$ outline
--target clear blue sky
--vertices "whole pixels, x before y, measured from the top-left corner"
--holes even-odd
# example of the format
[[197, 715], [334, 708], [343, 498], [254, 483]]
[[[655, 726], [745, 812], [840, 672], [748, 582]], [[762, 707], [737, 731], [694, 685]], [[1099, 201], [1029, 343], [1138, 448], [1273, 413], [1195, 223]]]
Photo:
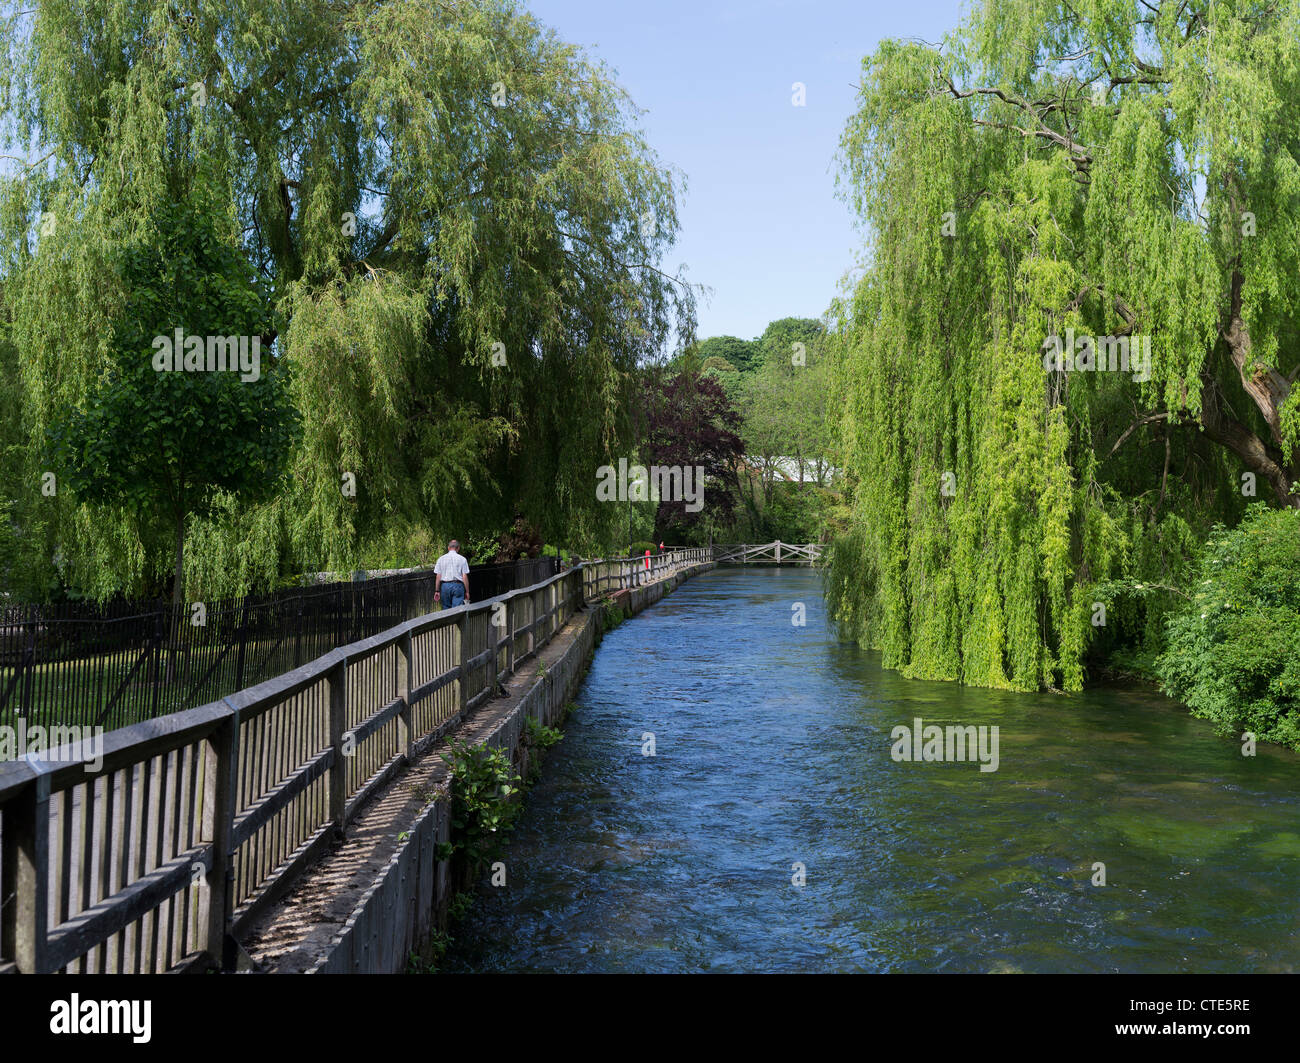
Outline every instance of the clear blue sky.
[[[787, 316], [820, 317], [836, 293], [841, 277], [858, 262], [863, 240], [846, 205], [836, 197], [834, 157], [845, 121], [853, 111], [861, 60], [885, 37], [920, 38], [934, 42], [960, 21], [966, 9], [962, 0], [918, 0], [888, 3], [870, 0], [527, 0], [530, 11], [567, 41], [580, 45], [612, 67], [643, 115], [642, 128], [663, 162], [685, 172], [689, 186], [679, 209], [683, 232], [666, 265], [686, 264], [688, 279], [714, 288], [712, 300], [699, 306], [699, 336], [730, 334], [752, 339], [772, 320]], [[792, 83], [806, 84], [806, 107], [792, 106]]]

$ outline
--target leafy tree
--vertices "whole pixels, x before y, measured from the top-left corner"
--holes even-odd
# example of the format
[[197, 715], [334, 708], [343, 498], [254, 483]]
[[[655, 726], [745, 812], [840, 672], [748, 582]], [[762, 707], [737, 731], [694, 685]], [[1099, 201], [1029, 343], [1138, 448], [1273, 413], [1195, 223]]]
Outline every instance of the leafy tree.
[[710, 337], [695, 344], [695, 350], [702, 363], [714, 358], [721, 358], [727, 361], [736, 369], [743, 372], [752, 369], [760, 357], [759, 342], [754, 340], [747, 341], [729, 335]]
[[708, 372], [725, 375], [738, 373], [738, 369], [729, 361], [716, 355], [709, 357], [703, 361], [700, 367], [700, 372]]
[[[0, 325], [17, 352], [30, 439], [40, 439], [60, 409], [82, 406], [106, 367], [113, 323], [124, 311], [128, 292], [106, 281], [123, 249], [148, 238], [156, 213], [203, 163], [232, 181], [228, 197], [243, 256], [275, 299], [274, 349], [293, 366], [292, 397], [303, 424], [288, 491], [260, 505], [221, 505], [190, 532], [203, 545], [192, 574], [207, 595], [273, 582], [282, 570], [344, 569], [397, 528], [441, 539], [465, 526], [504, 527], [518, 510], [548, 538], [580, 543], [611, 533], [614, 516], [592, 498], [590, 470], [630, 444], [636, 367], [693, 330], [693, 289], [659, 268], [677, 230], [675, 176], [661, 168], [635, 125], [633, 110], [608, 70], [547, 30], [511, 0], [405, 0], [364, 8], [312, 0], [286, 6], [264, 0], [220, 0], [183, 10], [166, 0], [105, 0], [90, 7], [62, 0], [6, 5], [0, 44], [0, 125], [9, 153], [26, 159], [0, 180]], [[133, 588], [143, 534], [128, 514], [32, 500], [39, 467], [33, 456], [21, 479], [26, 533], [43, 538], [43, 556], [67, 556], [76, 578], [101, 593]], [[339, 490], [344, 473], [355, 481], [354, 497]]]
[[690, 511], [684, 498], [660, 499], [654, 524], [656, 541], [669, 538], [678, 539], [688, 530], [730, 523], [733, 516], [738, 464], [743, 454], [743, 443], [737, 432], [741, 421], [720, 384], [712, 376], [678, 373], [660, 381], [651, 375], [643, 385], [644, 407], [647, 427], [645, 451], [652, 465], [694, 470], [703, 469], [703, 482], [692, 480], [693, 491], [702, 492], [702, 508]]
[[819, 347], [825, 334], [825, 326], [815, 319], [788, 317], [769, 323], [761, 337], [755, 342], [759, 352], [752, 369], [773, 361], [790, 365], [797, 353], [796, 344], [802, 345], [806, 357], [807, 352]]
[[[52, 464], [78, 499], [89, 503], [130, 508], [144, 526], [168, 520], [174, 545], [173, 604], [183, 604], [185, 531], [188, 518], [209, 512], [219, 497], [252, 502], [271, 496], [280, 487], [297, 421], [288, 397], [285, 370], [256, 356], [263, 335], [271, 331], [269, 309], [244, 259], [214, 225], [215, 204], [200, 185], [193, 201], [160, 208], [157, 233], [127, 249], [121, 278], [130, 295], [125, 314], [116, 323], [108, 371], [80, 406], [51, 421]], [[217, 353], [210, 338], [243, 338], [234, 350], [221, 349], [226, 358], [249, 355], [224, 371], [172, 371], [159, 371], [157, 336], [172, 344], [177, 331], [202, 343], [198, 358]], [[167, 348], [178, 360], [190, 351]]]
[[[1297, 401], [1300, 244], [1300, 67], [1294, 61], [1300, 4], [1099, 2], [1080, 8], [1054, 0], [1000, 0], [981, 6], [939, 46], [887, 40], [864, 62], [860, 106], [841, 139], [844, 190], [873, 239], [870, 266], [835, 308], [831, 338], [839, 431], [854, 496], [854, 528], [836, 546], [829, 588], [837, 614], [853, 634], [909, 675], [1020, 689], [1082, 686], [1096, 581], [1179, 570], [1202, 527], [1242, 511], [1242, 473], [1250, 473], [1277, 505], [1300, 506]], [[1073, 335], [1150, 341], [1150, 372], [1070, 372], [1044, 359], [1045, 342]]]

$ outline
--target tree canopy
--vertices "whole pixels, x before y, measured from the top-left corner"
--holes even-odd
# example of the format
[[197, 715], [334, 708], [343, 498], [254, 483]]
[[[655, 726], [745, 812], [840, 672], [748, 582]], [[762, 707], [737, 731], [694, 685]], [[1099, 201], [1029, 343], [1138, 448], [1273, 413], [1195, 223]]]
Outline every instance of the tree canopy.
[[[835, 308], [834, 350], [841, 440], [854, 489], [854, 527], [836, 549], [829, 591], [845, 627], [907, 674], [1019, 689], [1081, 686], [1100, 582], [1124, 575], [1171, 585], [1187, 575], [1191, 546], [1212, 520], [1238, 518], [1254, 490], [1277, 506], [1300, 506], [1299, 306], [1300, 140], [1300, 3], [1006, 0], [981, 6], [938, 46], [887, 40], [864, 62], [859, 107], [842, 138], [843, 188], [870, 239], [865, 271]], [[1110, 370], [1121, 340], [1134, 351], [1150, 350], [1150, 372]], [[1128, 619], [1139, 633], [1152, 622], [1153, 601]], [[1061, 337], [1077, 358], [1055, 359]]]
[[12, 161], [0, 181], [0, 355], [17, 365], [24, 421], [3, 444], [23, 456], [23, 472], [6, 485], [32, 570], [48, 574], [56, 556], [61, 580], [105, 591], [141, 589], [165, 570], [165, 557], [149, 547], [133, 514], [93, 515], [74, 496], [41, 497], [37, 445], [58, 410], [83, 407], [111, 361], [112, 334], [130, 299], [122, 255], [147, 237], [160, 208], [186, 192], [200, 167], [222, 176], [221, 207], [275, 313], [270, 342], [292, 372], [291, 398], [303, 428], [290, 462], [292, 489], [257, 506], [231, 503], [194, 528], [193, 576], [202, 593], [238, 592], [301, 569], [346, 569], [373, 544], [428, 528], [465, 534], [466, 513], [504, 525], [518, 512], [548, 536], [578, 543], [610, 537], [613, 516], [593, 499], [591, 472], [627, 446], [638, 364], [655, 357], [672, 334], [687, 344], [693, 325], [693, 289], [660, 267], [675, 238], [680, 180], [661, 166], [638, 132], [632, 106], [608, 72], [508, 0], [406, 0], [375, 6], [223, 0], [184, 10], [168, 2], [35, 0], [5, 7], [0, 75], [0, 126]]

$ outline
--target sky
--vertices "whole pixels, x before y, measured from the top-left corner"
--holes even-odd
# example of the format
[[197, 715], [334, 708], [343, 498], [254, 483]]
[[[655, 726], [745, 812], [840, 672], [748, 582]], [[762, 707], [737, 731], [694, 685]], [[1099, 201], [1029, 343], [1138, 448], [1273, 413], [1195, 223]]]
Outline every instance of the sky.
[[[769, 321], [788, 316], [821, 318], [844, 278], [860, 261], [864, 242], [848, 205], [836, 197], [836, 153], [843, 126], [854, 110], [862, 58], [886, 38], [920, 38], [934, 43], [958, 24], [967, 9], [961, 0], [663, 0], [528, 0], [528, 7], [539, 20], [611, 67], [642, 114], [640, 125], [661, 163], [684, 173], [688, 189], [679, 204], [680, 238], [664, 263], [669, 268], [685, 264], [687, 279], [714, 289], [698, 306], [698, 337], [729, 334], [748, 339], [760, 335]], [[806, 86], [806, 106], [794, 107], [792, 85]]]

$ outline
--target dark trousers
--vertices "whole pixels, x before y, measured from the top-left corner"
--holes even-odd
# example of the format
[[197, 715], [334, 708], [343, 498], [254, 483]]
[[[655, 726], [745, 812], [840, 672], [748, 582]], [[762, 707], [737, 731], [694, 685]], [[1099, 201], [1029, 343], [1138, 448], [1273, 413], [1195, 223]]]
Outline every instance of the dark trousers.
[[465, 597], [465, 588], [461, 581], [448, 582], [444, 581], [441, 585], [441, 601], [443, 608], [452, 608], [463, 604]]

